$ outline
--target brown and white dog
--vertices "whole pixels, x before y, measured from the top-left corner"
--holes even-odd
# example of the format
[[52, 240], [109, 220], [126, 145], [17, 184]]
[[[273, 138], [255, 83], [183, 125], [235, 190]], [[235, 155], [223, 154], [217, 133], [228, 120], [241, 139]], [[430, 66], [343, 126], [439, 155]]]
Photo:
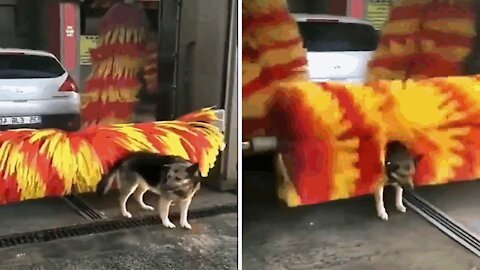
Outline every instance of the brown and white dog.
[[388, 220], [388, 215], [385, 208], [383, 195], [385, 186], [393, 186], [395, 189], [395, 205], [398, 211], [403, 213], [406, 212], [406, 208], [403, 203], [403, 189], [413, 189], [414, 186], [413, 179], [416, 169], [416, 165], [419, 159], [419, 158], [412, 155], [404, 144], [398, 141], [392, 141], [387, 144], [386, 149], [385, 162], [384, 166], [385, 176], [382, 182], [376, 190], [374, 194], [376, 207], [377, 216], [383, 220]]
[[120, 195], [119, 200], [122, 215], [128, 218], [132, 217], [131, 213], [127, 211], [126, 204], [129, 197], [133, 195], [142, 208], [146, 210], [155, 210], [152, 206], [145, 204], [143, 200], [143, 196], [148, 190], [160, 195], [158, 209], [160, 217], [164, 226], [168, 228], [174, 228], [175, 226], [169, 219], [169, 211], [170, 207], [174, 202], [178, 203], [180, 210], [180, 224], [183, 228], [192, 229], [187, 219], [188, 210], [193, 197], [200, 188], [201, 177], [199, 171], [199, 165], [190, 162], [180, 157], [141, 152], [131, 154], [114, 164], [110, 171], [102, 177], [102, 179], [97, 185], [97, 195], [104, 195], [116, 180]]

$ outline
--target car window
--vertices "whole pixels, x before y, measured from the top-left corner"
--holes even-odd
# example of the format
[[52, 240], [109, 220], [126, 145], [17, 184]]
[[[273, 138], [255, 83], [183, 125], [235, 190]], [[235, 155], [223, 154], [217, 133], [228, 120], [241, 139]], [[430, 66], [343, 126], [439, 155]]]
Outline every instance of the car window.
[[318, 22], [310, 21], [308, 22], [298, 22], [299, 29], [304, 41], [304, 45], [308, 51], [315, 52], [357, 51], [372, 51], [376, 49], [378, 40], [378, 35], [376, 30], [370, 25], [351, 23], [325, 22]]
[[0, 79], [12, 79], [55, 78], [64, 74], [65, 72], [63, 68], [56, 59], [48, 56], [17, 54], [4, 54], [0, 53]]

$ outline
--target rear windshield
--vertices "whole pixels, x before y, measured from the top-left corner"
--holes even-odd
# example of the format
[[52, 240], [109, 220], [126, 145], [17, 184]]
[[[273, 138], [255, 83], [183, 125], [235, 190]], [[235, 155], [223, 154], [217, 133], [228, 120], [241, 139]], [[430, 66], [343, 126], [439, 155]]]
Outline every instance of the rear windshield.
[[304, 45], [308, 51], [315, 52], [327, 52], [350, 51], [372, 51], [376, 49], [378, 38], [377, 31], [371, 26], [362, 24], [350, 23], [322, 22], [298, 22], [299, 29], [304, 41]]
[[34, 55], [14, 54], [0, 54], [0, 79], [14, 79], [55, 78], [65, 74], [64, 70], [57, 60], [51, 57]]

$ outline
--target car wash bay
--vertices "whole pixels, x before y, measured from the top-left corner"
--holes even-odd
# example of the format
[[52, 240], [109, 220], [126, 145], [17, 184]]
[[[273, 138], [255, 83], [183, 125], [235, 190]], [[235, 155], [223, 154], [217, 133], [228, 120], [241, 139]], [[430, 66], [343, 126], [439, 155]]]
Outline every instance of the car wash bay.
[[[247, 164], [248, 169], [243, 173], [243, 247], [244, 253], [243, 266], [249, 269], [324, 269], [332, 270], [349, 269], [429, 269], [433, 270], [472, 269], [480, 267], [479, 258], [417, 213], [412, 208], [407, 206], [407, 211], [404, 215], [394, 209], [394, 190], [386, 190], [385, 198], [387, 211], [390, 216], [387, 222], [380, 220], [376, 215], [373, 196], [368, 196], [317, 205], [288, 208], [275, 197], [274, 190], [274, 177], [271, 171]], [[478, 193], [480, 182], [467, 182], [435, 187], [418, 188], [418, 195], [440, 209], [444, 215], [465, 226], [470, 233], [479, 233], [480, 218], [478, 214]]]
[[[193, 231], [169, 230], [160, 225], [157, 212], [146, 212], [137, 209], [135, 203], [129, 203], [129, 209], [134, 215], [133, 220], [126, 220], [119, 215], [117, 196], [114, 191], [102, 199], [90, 194], [34, 200], [0, 207], [0, 269], [77, 269], [81, 267], [89, 269], [224, 269], [235, 269], [237, 262], [237, 196], [233, 190], [236, 185], [236, 161], [235, 144], [231, 142], [232, 150], [226, 150], [208, 181], [192, 205], [191, 220]], [[166, 59], [167, 64], [176, 60], [180, 70], [177, 81], [179, 85], [175, 102], [176, 111], [167, 111], [175, 116], [205, 106], [215, 105], [225, 110], [226, 124], [224, 128], [229, 135], [236, 127], [236, 110], [232, 102], [236, 95], [234, 84], [236, 71], [225, 67], [236, 64], [227, 64], [236, 53], [224, 44], [236, 44], [229, 33], [231, 17], [230, 4], [225, 1], [212, 0], [199, 7], [195, 1], [184, 1], [182, 7], [183, 21], [179, 48], [172, 48], [170, 44], [162, 45], [172, 50], [181, 51], [176, 56], [180, 59]], [[36, 1], [40, 5], [34, 6], [28, 1], [4, 1], [0, 3], [1, 33], [0, 46], [28, 48], [50, 51], [58, 55], [64, 65], [69, 66], [76, 79], [81, 80], [88, 72], [79, 62], [79, 48], [76, 42], [82, 33], [89, 34], [81, 29], [80, 2]], [[170, 23], [170, 33], [176, 33], [177, 19], [175, 15]], [[156, 205], [156, 197], [152, 195], [145, 199], [152, 205]], [[222, 11], [210, 15], [211, 5]], [[174, 76], [163, 83], [171, 88]], [[178, 225], [178, 217], [174, 212], [171, 220]], [[95, 18], [87, 24], [94, 30]], [[227, 137], [228, 142], [237, 141], [233, 135]], [[166, 51], [167, 56], [172, 58], [172, 51]], [[213, 28], [217, 33], [206, 34]], [[186, 47], [190, 54], [186, 60]], [[187, 27], [193, 23], [196, 27]], [[208, 48], [208, 53], [201, 53]], [[185, 76], [187, 68], [190, 72]]]
[[[272, 165], [272, 154], [243, 157], [243, 266], [248, 269], [325, 269], [332, 270], [353, 269], [357, 270], [384, 269], [446, 269], [476, 269], [480, 267], [479, 251], [480, 219], [478, 208], [478, 192], [480, 185], [477, 181], [418, 188], [413, 196], [406, 196], [407, 213], [403, 214], [395, 210], [393, 191], [387, 188], [385, 199], [389, 220], [385, 222], [377, 218], [373, 196], [369, 196], [289, 209], [276, 197], [274, 169]], [[384, 5], [386, 1], [367, 0], [331, 1], [326, 0], [308, 1], [293, 1], [287, 1], [291, 13], [318, 13], [368, 19], [377, 27], [382, 25], [388, 15], [388, 9]], [[322, 176], [318, 174], [318, 181], [322, 181]]]

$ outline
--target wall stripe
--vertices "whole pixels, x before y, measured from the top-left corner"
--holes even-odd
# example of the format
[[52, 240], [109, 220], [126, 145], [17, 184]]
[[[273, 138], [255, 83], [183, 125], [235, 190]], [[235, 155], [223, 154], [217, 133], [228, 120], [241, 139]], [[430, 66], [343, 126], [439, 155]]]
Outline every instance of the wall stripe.
[[63, 57], [62, 62], [68, 71], [72, 71], [76, 69], [77, 58], [76, 55], [76, 49], [77, 43], [75, 37], [75, 33], [79, 30], [76, 21], [76, 11], [75, 4], [71, 3], [61, 3], [61, 10], [63, 14], [62, 18], [63, 20], [61, 31], [62, 38], [63, 44]]
[[349, 0], [349, 9], [350, 13], [349, 16], [360, 19], [364, 19], [364, 13], [365, 15], [364, 6], [364, 0]]

